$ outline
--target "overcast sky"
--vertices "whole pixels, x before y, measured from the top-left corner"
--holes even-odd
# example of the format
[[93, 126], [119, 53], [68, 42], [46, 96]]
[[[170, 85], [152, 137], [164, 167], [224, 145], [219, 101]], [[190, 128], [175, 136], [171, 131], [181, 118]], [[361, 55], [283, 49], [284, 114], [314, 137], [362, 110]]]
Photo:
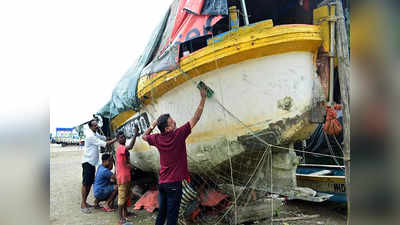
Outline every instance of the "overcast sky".
[[94, 0], [19, 0], [17, 1], [0, 1], [0, 108], [0, 137], [28, 135], [28, 132], [37, 132], [38, 127], [50, 127], [50, 132], [54, 132], [56, 127], [72, 127], [86, 121], [103, 106], [107, 103], [111, 96], [113, 89], [122, 76], [135, 61], [143, 51], [153, 31], [162, 19], [172, 0], [118, 0], [114, 1]]
[[53, 12], [47, 12], [46, 7], [42, 10], [49, 14], [48, 23], [48, 28], [43, 34], [51, 36], [50, 45], [44, 46], [46, 52], [54, 53], [54, 57], [46, 57], [48, 66], [52, 68], [46, 79], [50, 79], [52, 84], [50, 88], [50, 131], [54, 133], [55, 127], [72, 127], [86, 121], [109, 100], [113, 89], [124, 73], [134, 62], [142, 52], [152, 32], [161, 20], [172, 0], [148, 0], [144, 1], [122, 0], [115, 1], [89, 0], [70, 0], [53, 4], [49, 9]]

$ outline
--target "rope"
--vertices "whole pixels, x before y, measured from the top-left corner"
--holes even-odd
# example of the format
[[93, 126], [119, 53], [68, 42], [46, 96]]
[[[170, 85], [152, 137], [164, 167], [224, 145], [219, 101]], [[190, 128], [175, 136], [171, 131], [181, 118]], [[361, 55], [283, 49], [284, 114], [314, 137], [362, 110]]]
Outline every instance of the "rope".
[[[231, 154], [229, 140], [228, 143], [227, 150], [229, 155], [230, 177], [234, 199], [234, 204], [230, 206], [222, 216], [218, 219], [214, 225], [219, 224], [234, 207], [235, 214], [235, 224], [237, 224], [237, 202], [248, 187], [250, 183], [253, 179], [256, 173], [260, 168], [261, 163], [265, 161], [266, 153], [268, 153], [267, 157], [270, 165], [270, 193], [273, 194], [273, 168], [272, 164], [273, 160], [272, 155], [272, 147], [278, 149], [282, 149], [290, 151], [301, 152], [307, 154], [317, 155], [322, 156], [331, 157], [337, 162], [336, 158], [344, 158], [338, 156], [312, 152], [274, 145], [269, 143], [264, 140], [258, 135], [253, 131], [251, 127], [247, 125], [224, 106], [223, 102], [223, 98], [221, 94], [221, 99], [222, 103], [217, 100], [216, 98], [212, 98], [217, 104], [224, 112], [225, 127], [227, 122], [226, 114], [227, 114], [241, 124], [245, 128], [249, 131], [251, 135], [259, 141], [266, 146], [264, 151], [254, 170], [244, 186], [244, 190], [243, 188], [237, 196], [236, 194], [233, 176], [233, 171], [232, 158]], [[191, 80], [195, 86], [197, 86], [196, 82], [192, 78], [192, 77], [181, 68], [180, 64], [178, 64], [178, 68], [181, 73], [188, 76], [188, 80]], [[213, 47], [214, 59], [216, 70], [220, 69], [218, 65], [217, 58], [215, 50], [215, 43], [213, 40]], [[272, 219], [274, 215], [273, 207], [274, 205], [273, 198], [271, 195], [271, 225], [273, 221]], [[198, 160], [195, 160], [188, 155], [188, 158], [195, 162]], [[209, 171], [213, 173], [218, 176], [218, 174], [210, 169]], [[154, 100], [153, 91], [151, 95], [153, 102]], [[222, 88], [220, 85], [221, 93], [223, 93]], [[215, 37], [212, 33], [212, 39]], [[192, 64], [195, 60], [193, 57]], [[216, 184], [212, 179], [211, 181]], [[225, 179], [226, 177], [222, 177]]]
[[[335, 156], [334, 154], [328, 155], [329, 154], [316, 153], [307, 151], [297, 150], [298, 149], [284, 147], [270, 144], [261, 138], [252, 130], [250, 126], [247, 125], [231, 112], [220, 102], [216, 98], [212, 98], [226, 113], [237, 121], [244, 127], [250, 131], [250, 134], [262, 143], [267, 147], [253, 172], [251, 176], [244, 187], [244, 189], [240, 192], [238, 196], [236, 196], [233, 179], [233, 171], [231, 158], [229, 144], [228, 142], [228, 149], [230, 169], [231, 180], [234, 197], [234, 204], [230, 206], [226, 212], [220, 217], [214, 225], [216, 225], [220, 223], [232, 209], [234, 206], [235, 214], [235, 224], [237, 224], [237, 201], [244, 192], [253, 178], [265, 156], [265, 154], [268, 150], [269, 155], [270, 167], [270, 181], [271, 179], [270, 191], [271, 195], [273, 193], [272, 164], [272, 153], [271, 149], [272, 147], [280, 149], [284, 149], [290, 151], [290, 150], [303, 153], [324, 156], [331, 157], [337, 162], [336, 158], [340, 158], [343, 159], [343, 157]], [[273, 220], [272, 220], [274, 212], [273, 211], [273, 199], [271, 196], [271, 225]], [[184, 71], [182, 69], [179, 64], [179, 71], [186, 75], [191, 79], [191, 77]], [[215, 55], [216, 69], [219, 69]], [[224, 119], [226, 123], [226, 115], [224, 112]], [[195, 84], [197, 84], [193, 80], [191, 81]]]
[[[252, 174], [249, 179], [245, 185], [243, 189], [239, 194], [237, 198], [241, 198], [240, 197], [244, 192], [247, 187], [255, 174], [257, 172], [262, 161], [264, 160], [265, 154], [267, 152], [271, 153], [270, 147], [267, 147], [263, 153], [263, 154]], [[231, 205], [228, 209], [217, 221], [214, 225], [220, 224], [218, 223], [229, 213], [233, 206]]]
[[[230, 144], [228, 140], [227, 148], [229, 159], [230, 173], [232, 188], [234, 198], [234, 202], [235, 210], [234, 208], [235, 213], [235, 217], [234, 222], [235, 225], [237, 224], [237, 200], [235, 188], [233, 177], [233, 172], [232, 161], [231, 157], [232, 158], [230, 150]], [[227, 128], [227, 124], [226, 113], [224, 110], [223, 114], [225, 123], [225, 129]], [[220, 90], [222, 94], [222, 92], [221, 81], [219, 78]], [[221, 95], [221, 102], [223, 102], [223, 95]], [[216, 66], [218, 66], [217, 63]], [[215, 61], [216, 63], [216, 60]]]
[[325, 154], [299, 150], [292, 148], [285, 147], [281, 146], [273, 145], [260, 138], [250, 127], [243, 122], [227, 109], [219, 102], [214, 98], [213, 98], [220, 107], [224, 110], [233, 118], [238, 121], [241, 125], [249, 130], [252, 136], [253, 136], [262, 143], [267, 146], [268, 146], [281, 149], [290, 150], [298, 152], [302, 152], [304, 153], [317, 155], [330, 157], [339, 158], [343, 159], [343, 157], [336, 156]]
[[336, 138], [336, 137], [337, 136], [333, 135], [335, 141], [337, 145], [340, 149], [343, 155], [344, 155], [343, 149], [342, 149], [341, 145]]
[[[328, 148], [332, 155], [334, 155], [334, 153], [328, 137], [326, 133], [324, 132], [325, 139], [328, 145]], [[338, 159], [334, 158], [333, 159], [337, 165], [341, 166], [337, 160]], [[341, 167], [338, 168], [342, 169], [343, 171], [345, 170]]]
[[[272, 170], [273, 169], [272, 162], [272, 152], [270, 155], [270, 182], [271, 180], [270, 191], [270, 192], [272, 196], [273, 190], [273, 185]], [[273, 198], [271, 197], [271, 221], [270, 219], [271, 225], [272, 225], [273, 217], [274, 212], [273, 211], [274, 207], [273, 209]]]
[[[320, 153], [316, 153], [308, 151], [296, 150], [298, 149], [284, 147], [275, 145], [273, 145], [260, 138], [252, 129], [232, 113], [222, 104], [215, 98], [212, 98], [219, 106], [233, 118], [238, 121], [241, 125], [250, 131], [251, 135], [265, 145], [268, 146], [280, 149], [290, 150], [298, 152], [300, 152], [308, 154], [312, 154], [316, 155], [343, 159], [343, 157], [341, 157], [325, 154]], [[191, 76], [184, 71], [182, 69], [178, 64], [178, 68], [180, 72], [188, 76], [192, 82], [196, 85], [196, 81], [191, 80]], [[219, 69], [216, 58], [215, 47], [215, 42], [213, 41], [214, 56], [217, 69], [218, 70]], [[212, 33], [212, 38], [214, 37]]]

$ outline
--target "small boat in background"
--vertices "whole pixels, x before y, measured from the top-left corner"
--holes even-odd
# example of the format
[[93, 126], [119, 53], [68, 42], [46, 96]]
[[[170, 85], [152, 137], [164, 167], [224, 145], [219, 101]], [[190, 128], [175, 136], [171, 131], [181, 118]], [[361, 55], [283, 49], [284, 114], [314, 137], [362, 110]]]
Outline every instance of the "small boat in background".
[[296, 174], [296, 178], [298, 186], [311, 188], [319, 193], [323, 193], [332, 194], [333, 196], [328, 199], [328, 201], [343, 202], [347, 202], [346, 194], [345, 181], [345, 173], [344, 166], [332, 165], [301, 164], [297, 167]]

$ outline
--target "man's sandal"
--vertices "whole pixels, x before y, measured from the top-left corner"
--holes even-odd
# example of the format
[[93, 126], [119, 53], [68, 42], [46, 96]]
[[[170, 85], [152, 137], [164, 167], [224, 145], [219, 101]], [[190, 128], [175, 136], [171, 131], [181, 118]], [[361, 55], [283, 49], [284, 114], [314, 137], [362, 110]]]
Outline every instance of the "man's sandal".
[[114, 209], [104, 207], [101, 209], [105, 212], [113, 212], [116, 210]]
[[85, 214], [90, 214], [91, 212], [89, 208], [81, 208], [80, 211]]
[[128, 222], [129, 222], [125, 217], [124, 219], [120, 219], [118, 223], [120, 225], [122, 225]]

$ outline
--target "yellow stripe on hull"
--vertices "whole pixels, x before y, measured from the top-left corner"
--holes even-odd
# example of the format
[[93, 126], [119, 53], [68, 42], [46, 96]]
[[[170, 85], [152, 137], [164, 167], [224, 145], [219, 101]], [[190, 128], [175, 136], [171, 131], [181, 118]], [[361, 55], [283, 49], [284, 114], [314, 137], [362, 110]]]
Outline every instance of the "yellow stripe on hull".
[[112, 130], [115, 130], [122, 125], [131, 117], [136, 114], [136, 112], [132, 110], [128, 110], [128, 111], [123, 112], [119, 114], [115, 117], [113, 118], [111, 122], [111, 126]]
[[[192, 78], [206, 73], [210, 71], [247, 60], [272, 55], [290, 52], [303, 51], [314, 53], [315, 55], [322, 42], [320, 31], [320, 27], [315, 25], [286, 25], [274, 27], [271, 20], [267, 20], [256, 24], [239, 28], [238, 30], [229, 32], [223, 37], [215, 37], [209, 41], [209, 45], [180, 59], [180, 68], [169, 72], [165, 71], [149, 76], [141, 77], [138, 82], [138, 96], [145, 105], [188, 80]], [[112, 120], [112, 126], [113, 130], [121, 126], [128, 119], [136, 113], [133, 111], [129, 111], [120, 114]]]

